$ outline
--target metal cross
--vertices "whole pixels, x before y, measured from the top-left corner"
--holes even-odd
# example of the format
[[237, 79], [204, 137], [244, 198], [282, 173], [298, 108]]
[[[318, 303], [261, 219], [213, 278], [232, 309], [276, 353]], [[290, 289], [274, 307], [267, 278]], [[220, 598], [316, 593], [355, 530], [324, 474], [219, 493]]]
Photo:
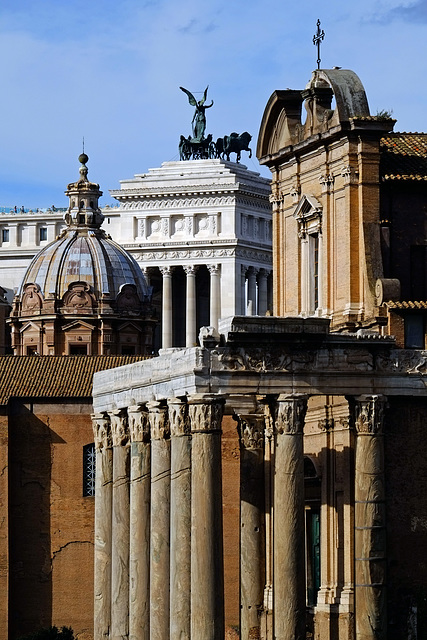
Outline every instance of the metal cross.
[[317, 68], [320, 69], [320, 64], [321, 60], [320, 55], [320, 44], [321, 42], [324, 38], [325, 34], [323, 30], [324, 29], [320, 30], [320, 19], [318, 19], [317, 22], [317, 32], [313, 37], [313, 44], [318, 46], [317, 47], [317, 57], [318, 55], [317, 64]]

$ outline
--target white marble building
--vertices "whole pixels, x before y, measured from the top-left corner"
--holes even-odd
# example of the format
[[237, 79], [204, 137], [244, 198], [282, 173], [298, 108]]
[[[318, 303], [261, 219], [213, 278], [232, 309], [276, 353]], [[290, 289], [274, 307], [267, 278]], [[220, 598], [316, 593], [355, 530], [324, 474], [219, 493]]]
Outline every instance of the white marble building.
[[[215, 159], [171, 162], [164, 162], [161, 167], [120, 182], [120, 189], [110, 191], [120, 206], [103, 208], [105, 231], [132, 254], [146, 274], [153, 289], [153, 297], [162, 320], [156, 346], [195, 346], [200, 326], [217, 326], [218, 318], [236, 315], [264, 315], [271, 307], [271, 273], [272, 267], [270, 181], [240, 164]], [[10, 302], [33, 256], [57, 236], [65, 226], [62, 210], [0, 212], [0, 284], [6, 289]]]

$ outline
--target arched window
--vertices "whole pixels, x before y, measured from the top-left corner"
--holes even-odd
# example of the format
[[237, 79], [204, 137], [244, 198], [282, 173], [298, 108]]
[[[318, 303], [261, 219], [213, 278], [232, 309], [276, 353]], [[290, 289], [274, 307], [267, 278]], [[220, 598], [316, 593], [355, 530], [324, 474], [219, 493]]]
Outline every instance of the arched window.
[[83, 449], [83, 496], [86, 497], [95, 495], [95, 446], [93, 442], [89, 444], [84, 446]]

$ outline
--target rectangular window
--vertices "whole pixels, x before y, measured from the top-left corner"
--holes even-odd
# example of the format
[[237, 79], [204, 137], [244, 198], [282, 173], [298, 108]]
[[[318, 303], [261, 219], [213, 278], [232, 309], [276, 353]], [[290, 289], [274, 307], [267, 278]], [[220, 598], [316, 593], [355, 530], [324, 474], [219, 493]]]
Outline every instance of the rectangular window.
[[95, 459], [96, 461], [95, 447], [94, 443], [91, 443], [83, 447], [83, 496], [86, 497], [91, 496], [95, 496], [95, 466], [96, 468]]
[[87, 345], [83, 344], [70, 344], [69, 347], [69, 355], [87, 355]]
[[3, 229], [2, 232], [2, 242], [5, 243], [9, 242], [9, 229]]
[[135, 355], [135, 346], [129, 345], [122, 345], [121, 350], [121, 354], [124, 355]]
[[423, 314], [409, 314], [404, 318], [405, 334], [405, 347], [408, 348], [425, 349], [424, 321]]
[[47, 228], [45, 227], [40, 227], [39, 232], [39, 238], [40, 242], [47, 241]]

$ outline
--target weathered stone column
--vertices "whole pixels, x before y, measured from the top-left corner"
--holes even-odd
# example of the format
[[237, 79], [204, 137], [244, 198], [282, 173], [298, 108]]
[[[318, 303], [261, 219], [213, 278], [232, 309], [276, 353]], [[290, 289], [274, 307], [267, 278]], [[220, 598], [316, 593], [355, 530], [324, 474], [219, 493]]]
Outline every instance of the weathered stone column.
[[191, 556], [191, 639], [223, 640], [225, 631], [224, 626], [224, 588], [223, 565], [221, 441], [221, 429], [224, 401], [222, 397], [211, 395], [195, 395], [188, 398], [192, 438], [192, 489]]
[[111, 554], [112, 492], [112, 452], [111, 427], [108, 413], [92, 414], [92, 421], [96, 453], [95, 502], [95, 531], [94, 584], [94, 640], [103, 640], [109, 638], [111, 619]]
[[240, 407], [235, 407], [240, 443], [240, 636], [241, 640], [255, 640], [261, 638], [261, 611], [263, 603], [263, 596], [265, 576], [264, 557], [264, 518], [264, 428], [265, 424], [264, 413], [248, 413], [240, 410]]
[[191, 443], [190, 426], [187, 403], [177, 398], [168, 399], [169, 419], [171, 434], [171, 508], [170, 573], [170, 640], [190, 640], [191, 566]]
[[111, 627], [110, 636], [112, 640], [123, 640], [128, 638], [129, 632], [129, 486], [129, 437], [126, 410], [117, 410], [110, 413], [113, 449], [113, 488], [112, 511], [112, 552], [111, 556], [112, 574]]
[[267, 290], [267, 282], [268, 274], [265, 269], [260, 269], [258, 276], [258, 316], [265, 316], [268, 307]]
[[354, 419], [357, 436], [356, 442], [355, 485], [355, 600], [356, 640], [384, 640], [387, 636], [386, 597], [386, 540], [385, 517], [384, 456], [383, 418], [385, 399], [381, 396], [361, 396], [355, 399], [354, 408]]
[[172, 348], [172, 267], [161, 267], [163, 289], [162, 294], [162, 349]]
[[131, 445], [130, 468], [130, 549], [129, 572], [129, 636], [131, 640], [149, 640], [150, 634], [149, 628], [150, 570], [150, 499], [151, 489], [150, 466], [150, 430], [148, 416], [148, 412], [144, 406], [139, 404], [128, 407], [128, 416]]
[[188, 265], [183, 268], [186, 274], [186, 347], [192, 347], [196, 345], [196, 267], [193, 265]]
[[218, 320], [221, 314], [220, 310], [221, 304], [220, 270], [220, 266], [216, 264], [214, 265], [208, 265], [208, 269], [210, 273], [210, 325], [217, 329], [218, 329]]
[[257, 315], [257, 293], [256, 284], [257, 270], [253, 267], [249, 267], [248, 272], [248, 315]]
[[303, 428], [308, 398], [297, 395], [280, 395], [277, 402], [277, 411], [275, 423], [275, 465], [274, 488], [274, 567], [273, 590], [274, 612], [274, 640], [305, 640], [305, 546], [304, 501], [303, 438]]
[[166, 405], [159, 402], [147, 402], [151, 431], [151, 530], [150, 573], [150, 640], [164, 640], [169, 638], [170, 551], [170, 449], [170, 433]]

